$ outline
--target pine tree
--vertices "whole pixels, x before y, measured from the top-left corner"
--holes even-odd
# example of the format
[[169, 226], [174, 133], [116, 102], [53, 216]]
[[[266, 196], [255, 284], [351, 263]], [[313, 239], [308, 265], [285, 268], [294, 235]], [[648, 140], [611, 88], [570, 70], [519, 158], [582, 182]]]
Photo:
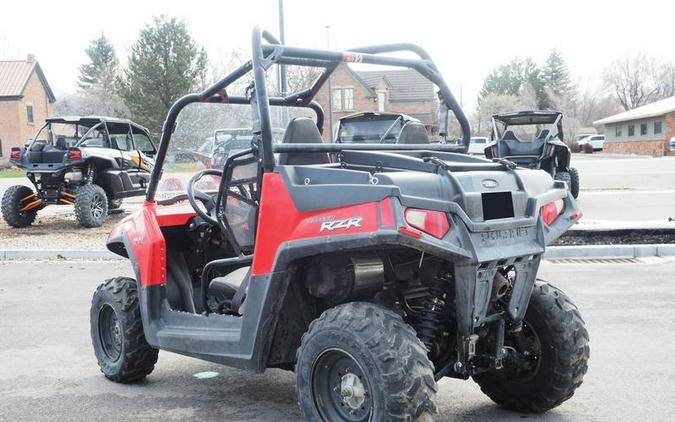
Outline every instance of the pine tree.
[[509, 62], [498, 67], [490, 73], [484, 82], [480, 93], [479, 102], [490, 94], [501, 95], [519, 96], [527, 83], [536, 94], [537, 104], [538, 108], [548, 108], [549, 100], [545, 90], [545, 85], [541, 70], [531, 58], [524, 59], [514, 58]]
[[543, 78], [548, 89], [557, 96], [565, 96], [569, 94], [572, 88], [569, 72], [565, 61], [560, 52], [554, 49], [550, 53], [546, 60], [543, 71]]
[[207, 59], [207, 55], [203, 47], [198, 47], [190, 35], [185, 22], [163, 16], [153, 18], [153, 22], [142, 29], [138, 39], [132, 47], [129, 63], [120, 84], [120, 92], [134, 120], [146, 126], [153, 132], [157, 133], [161, 131], [162, 125], [170, 107], [180, 97], [195, 90], [205, 78]]
[[88, 89], [100, 81], [101, 77], [104, 73], [115, 73], [118, 63], [114, 48], [103, 32], [99, 37], [91, 41], [89, 46], [85, 51], [89, 59], [89, 63], [82, 64], [79, 70], [80, 74], [78, 78], [78, 86], [84, 90]]

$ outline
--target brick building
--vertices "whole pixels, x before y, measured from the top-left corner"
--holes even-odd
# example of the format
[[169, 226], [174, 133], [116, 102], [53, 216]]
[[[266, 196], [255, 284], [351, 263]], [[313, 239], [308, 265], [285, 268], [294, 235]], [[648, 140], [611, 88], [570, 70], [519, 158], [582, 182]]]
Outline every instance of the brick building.
[[605, 142], [603, 148], [605, 152], [637, 154], [657, 156], [672, 154], [671, 147], [671, 142], [675, 141], [675, 97], [671, 97], [593, 122], [594, 124], [604, 126]]
[[[332, 119], [334, 127], [339, 118], [356, 112], [373, 111], [403, 113], [420, 120], [427, 128], [430, 133], [435, 133], [437, 129], [437, 102], [434, 90], [434, 85], [415, 70], [382, 70], [362, 71], [354, 70], [346, 64], [340, 64], [331, 77], [332, 101]], [[325, 124], [327, 129], [330, 122], [328, 98], [328, 84], [325, 84], [315, 98], [322, 106], [326, 115]], [[324, 130], [324, 140], [328, 141], [330, 130]]]
[[11, 147], [20, 146], [35, 135], [35, 131], [39, 128], [50, 114], [52, 105], [56, 100], [40, 66], [33, 56], [29, 56], [26, 60], [0, 61], [0, 166], [6, 165]]

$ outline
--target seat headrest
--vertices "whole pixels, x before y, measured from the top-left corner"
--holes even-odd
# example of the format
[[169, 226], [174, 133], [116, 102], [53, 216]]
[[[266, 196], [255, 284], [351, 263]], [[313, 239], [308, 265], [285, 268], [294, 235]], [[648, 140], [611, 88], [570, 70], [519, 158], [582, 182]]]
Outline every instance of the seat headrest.
[[515, 135], [515, 133], [511, 130], [506, 130], [502, 135], [501, 140], [511, 140], [518, 141], [518, 139]]
[[283, 143], [323, 143], [321, 135], [314, 121], [307, 117], [296, 117], [289, 122], [283, 137]]
[[549, 129], [542, 129], [539, 133], [536, 139], [542, 140], [545, 139], [549, 135], [550, 131]]
[[62, 150], [66, 150], [67, 149], [67, 145], [65, 137], [59, 136], [56, 141], [55, 146], [58, 149]]
[[410, 121], [404, 125], [399, 136], [398, 144], [430, 144], [428, 134], [425, 127], [422, 123], [418, 122]]
[[[283, 143], [289, 144], [294, 143], [323, 143], [320, 133], [314, 121], [306, 117], [298, 117], [291, 120], [288, 125], [284, 134]], [[296, 153], [283, 153], [279, 154], [279, 165], [301, 165], [326, 164], [330, 162], [329, 158], [327, 153], [312, 152], [314, 153], [294, 152]]]

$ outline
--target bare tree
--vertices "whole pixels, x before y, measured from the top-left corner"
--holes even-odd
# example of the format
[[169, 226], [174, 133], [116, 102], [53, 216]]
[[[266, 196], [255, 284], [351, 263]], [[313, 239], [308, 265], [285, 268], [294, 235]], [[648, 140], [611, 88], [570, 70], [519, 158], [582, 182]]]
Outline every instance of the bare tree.
[[55, 113], [63, 115], [97, 115], [121, 117], [126, 117], [128, 114], [128, 110], [122, 98], [117, 94], [116, 79], [118, 75], [117, 69], [113, 66], [109, 66], [100, 70], [98, 76], [97, 80], [86, 87], [80, 89], [74, 94], [63, 96], [55, 105]]
[[671, 63], [661, 63], [654, 58], [643, 53], [639, 53], [633, 56], [629, 56], [613, 61], [604, 71], [603, 76], [606, 86], [611, 88], [624, 109], [629, 110], [674, 95], [675, 91], [673, 80], [675, 76], [675, 71]]
[[473, 118], [474, 122], [473, 127], [476, 134], [481, 135], [489, 135], [491, 126], [491, 117], [496, 114], [521, 110], [523, 107], [519, 97], [514, 95], [502, 95], [491, 93], [482, 98], [479, 103]]

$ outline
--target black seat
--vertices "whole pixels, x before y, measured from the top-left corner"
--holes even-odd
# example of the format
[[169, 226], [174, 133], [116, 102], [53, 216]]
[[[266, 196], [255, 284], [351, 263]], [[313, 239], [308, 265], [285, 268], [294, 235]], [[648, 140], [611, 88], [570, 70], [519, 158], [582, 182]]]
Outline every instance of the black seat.
[[550, 132], [550, 130], [548, 129], [542, 129], [536, 138], [538, 140], [545, 140], [548, 136]]
[[399, 136], [398, 144], [429, 144], [429, 138], [426, 129], [422, 123], [418, 122], [410, 121], [404, 125]]
[[[502, 157], [527, 156], [536, 157], [541, 156], [545, 142], [546, 132], [543, 138], [538, 137], [531, 142], [524, 142], [519, 139], [512, 130], [506, 130], [498, 142], [499, 156]], [[540, 137], [542, 135], [541, 131], [539, 135]], [[535, 158], [529, 159], [527, 160], [530, 161]]]
[[250, 267], [246, 266], [235, 270], [225, 276], [213, 278], [209, 286], [209, 291], [216, 296], [221, 301], [225, 301], [229, 303], [229, 309], [233, 312], [241, 315], [244, 311], [244, 303], [248, 286], [248, 281], [250, 278]]
[[62, 150], [66, 150], [67, 148], [66, 138], [61, 136], [59, 136], [56, 141], [55, 146], [57, 149]]
[[[300, 143], [319, 144], [323, 143], [320, 133], [314, 121], [306, 117], [298, 117], [291, 120], [288, 125], [284, 134], [283, 141], [284, 144], [296, 144]], [[326, 164], [330, 162], [327, 153], [314, 152], [316, 153], [281, 153], [279, 156], [279, 165], [301, 165]]]

